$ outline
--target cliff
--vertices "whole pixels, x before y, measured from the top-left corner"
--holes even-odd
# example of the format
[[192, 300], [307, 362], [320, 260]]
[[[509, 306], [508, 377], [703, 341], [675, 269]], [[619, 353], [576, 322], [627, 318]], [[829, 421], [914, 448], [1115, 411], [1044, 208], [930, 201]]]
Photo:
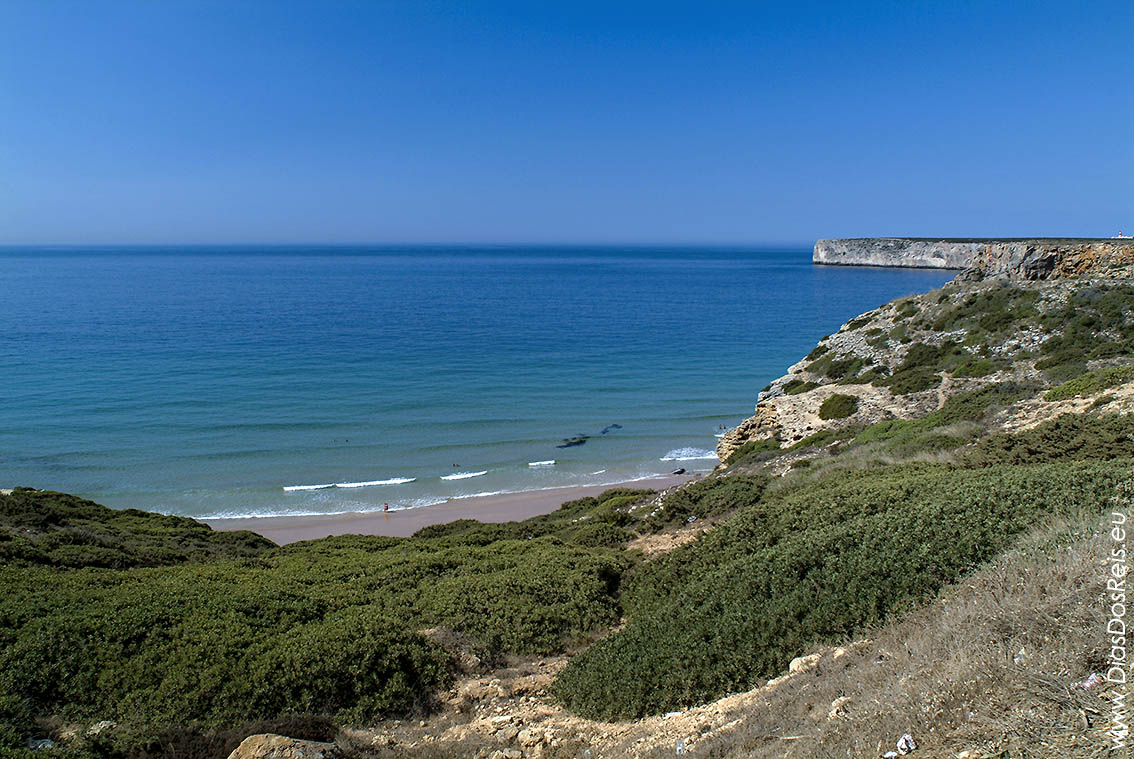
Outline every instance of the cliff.
[[965, 239], [884, 238], [820, 239], [814, 246], [813, 260], [815, 264], [955, 269], [968, 271], [967, 278], [1003, 277], [1015, 280], [1038, 280], [1106, 271], [1118, 267], [1134, 264], [1134, 240], [1102, 238]]
[[[855, 437], [863, 427], [887, 421], [919, 419], [941, 409], [950, 397], [987, 388], [1030, 387], [1032, 393], [1098, 371], [1134, 363], [1134, 292], [1129, 263], [1134, 245], [1103, 246], [1082, 244], [1048, 248], [1022, 259], [1011, 245], [987, 245], [963, 276], [939, 290], [891, 302], [849, 321], [759, 394], [754, 414], [719, 440], [717, 454], [726, 464], [743, 449], [746, 455], [790, 450], [808, 440], [832, 441]], [[1134, 386], [1099, 405], [1115, 412], [1127, 412]], [[1066, 410], [1056, 404], [1039, 404], [1040, 416]], [[1005, 272], [980, 282], [984, 270]], [[849, 413], [837, 412], [840, 402]], [[790, 466], [790, 455], [780, 463]]]

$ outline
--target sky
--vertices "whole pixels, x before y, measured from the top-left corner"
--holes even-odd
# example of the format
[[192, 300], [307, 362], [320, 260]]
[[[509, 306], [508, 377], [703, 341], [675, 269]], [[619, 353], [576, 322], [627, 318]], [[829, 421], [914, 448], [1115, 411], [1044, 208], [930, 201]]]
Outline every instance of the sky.
[[239, 243], [437, 243], [804, 244], [825, 236], [1106, 236], [1134, 228], [1134, 2], [1120, 1], [854, 2], [495, 2], [232, 0], [0, 0], [0, 244]]

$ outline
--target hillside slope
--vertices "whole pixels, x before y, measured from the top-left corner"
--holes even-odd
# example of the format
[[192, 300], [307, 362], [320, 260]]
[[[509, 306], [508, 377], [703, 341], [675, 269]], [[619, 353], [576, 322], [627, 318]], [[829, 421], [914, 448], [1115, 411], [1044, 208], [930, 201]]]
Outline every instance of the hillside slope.
[[[8, 497], [0, 578], [0, 750], [30, 756], [25, 740], [52, 737], [58, 756], [224, 756], [255, 725], [281, 718], [338, 731], [343, 749], [356, 756], [567, 757], [593, 747], [592, 756], [650, 756], [673, 751], [677, 739], [703, 756], [872, 756], [901, 735], [882, 735], [888, 697], [929, 756], [960, 750], [1021, 751], [1024, 756], [1090, 756], [1097, 724], [1074, 725], [1081, 698], [1056, 698], [1048, 686], [1021, 689], [1007, 680], [1001, 654], [1022, 640], [1039, 653], [1012, 663], [1031, 677], [1082, 683], [1106, 656], [1084, 625], [1092, 617], [1053, 580], [1021, 597], [1067, 623], [1072, 634], [1056, 642], [1043, 625], [1029, 627], [983, 577], [1001, 562], [1038, 572], [1070, 571], [1062, 552], [1088, 561], [1100, 523], [1134, 466], [1134, 289], [1128, 280], [1096, 277], [1043, 282], [965, 281], [881, 307], [850, 322], [762, 392], [755, 416], [721, 441], [723, 465], [709, 477], [661, 494], [620, 490], [566, 504], [550, 515], [504, 526], [464, 522], [432, 527], [409, 539], [341, 537], [275, 548], [247, 535], [225, 540], [168, 518], [107, 509], [60, 494], [19, 491]], [[781, 679], [798, 657], [843, 646], [848, 651], [804, 676]], [[972, 597], [987, 608], [987, 619], [967, 621], [950, 599]], [[929, 641], [944, 652], [941, 672], [930, 666]], [[988, 709], [1021, 698], [1019, 708]], [[961, 725], [970, 712], [985, 721]]]

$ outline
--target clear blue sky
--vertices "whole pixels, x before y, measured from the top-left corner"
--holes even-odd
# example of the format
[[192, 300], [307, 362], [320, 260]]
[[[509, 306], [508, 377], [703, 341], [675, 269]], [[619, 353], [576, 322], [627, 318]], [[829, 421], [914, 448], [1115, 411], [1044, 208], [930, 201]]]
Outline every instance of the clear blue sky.
[[400, 241], [724, 243], [807, 242], [822, 236], [917, 235], [1111, 235], [1134, 224], [1134, 2], [1089, 2], [707, 2], [337, 2], [138, 0], [0, 0], [0, 243]]

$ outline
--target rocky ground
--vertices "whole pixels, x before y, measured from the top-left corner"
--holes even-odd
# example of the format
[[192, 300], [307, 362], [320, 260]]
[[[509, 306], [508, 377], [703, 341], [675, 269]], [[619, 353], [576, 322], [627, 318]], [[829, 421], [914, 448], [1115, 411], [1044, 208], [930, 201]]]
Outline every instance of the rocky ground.
[[[338, 741], [346, 750], [375, 755], [427, 755], [419, 752], [430, 749], [438, 756], [465, 756], [480, 759], [552, 759], [558, 757], [645, 757], [659, 750], [690, 751], [701, 742], [721, 740], [744, 723], [744, 717], [782, 686], [826, 663], [833, 663], [869, 644], [868, 640], [841, 647], [830, 648], [793, 660], [789, 671], [755, 689], [682, 711], [645, 719], [610, 723], [582, 719], [565, 712], [549, 695], [548, 688], [567, 661], [565, 657], [523, 661], [485, 675], [466, 677], [444, 696], [441, 709], [425, 721], [394, 721], [369, 728], [344, 730]], [[834, 699], [827, 707], [826, 718], [833, 720], [841, 717], [849, 699]], [[234, 759], [256, 759], [256, 748], [266, 743], [261, 739], [234, 753]]]
[[[848, 321], [839, 331], [822, 339], [815, 350], [760, 392], [754, 415], [726, 433], [716, 450], [723, 462], [746, 443], [763, 440], [775, 441], [783, 450], [821, 431], [864, 426], [888, 419], [915, 419], [941, 408], [947, 398], [959, 393], [1009, 381], [1049, 384], [1044, 371], [1038, 368], [1045, 342], [1061, 334], [1058, 328], [1045, 327], [1041, 317], [1066, 307], [1069, 291], [1067, 280], [1012, 283], [1012, 289], [1030, 294], [1025, 307], [1035, 312], [1024, 328], [1002, 340], [966, 328], [940, 329], [940, 323], [965, 308], [965, 303], [981, 297], [988, 302], [1009, 286], [1006, 279], [973, 283], [955, 282], [938, 291], [895, 301]], [[937, 385], [911, 391], [884, 383], [900, 371], [915, 346], [943, 347], [954, 348], [953, 367], [933, 366], [926, 369], [941, 377]], [[833, 395], [853, 396], [857, 401], [857, 412], [847, 418], [823, 419], [820, 415], [823, 404]], [[1128, 357], [1089, 361], [1088, 370], [1127, 361]], [[1093, 281], [1099, 288], [1128, 280], [1108, 278]], [[1092, 281], [1076, 281], [1076, 286], [1092, 285]]]

